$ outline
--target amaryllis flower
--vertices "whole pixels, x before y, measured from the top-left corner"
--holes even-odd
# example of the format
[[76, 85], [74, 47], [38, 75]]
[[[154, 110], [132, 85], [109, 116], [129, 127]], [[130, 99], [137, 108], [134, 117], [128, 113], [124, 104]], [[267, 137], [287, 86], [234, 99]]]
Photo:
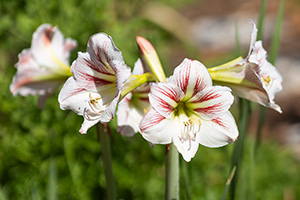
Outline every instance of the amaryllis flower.
[[220, 66], [214, 67], [209, 69], [212, 78], [216, 83], [229, 86], [239, 97], [245, 98], [271, 108], [281, 113], [282, 112], [279, 106], [274, 102], [274, 98], [276, 93], [282, 90], [281, 81], [282, 83], [282, 78], [279, 72], [272, 64], [268, 62], [266, 58], [267, 54], [263, 47], [261, 41], [256, 41], [257, 31], [254, 21], [249, 20], [253, 25], [253, 29], [251, 35], [250, 49], [248, 54], [245, 59], [239, 58], [235, 60]]
[[[150, 105], [149, 102], [148, 95], [150, 91], [150, 88], [149, 83], [145, 83], [136, 89], [126, 95], [119, 103], [117, 111], [117, 120], [118, 128], [117, 130], [121, 135], [126, 136], [132, 136], [139, 131], [139, 125], [143, 117]], [[138, 60], [135, 64], [135, 66], [132, 73], [134, 75], [141, 75], [145, 73], [145, 71], [142, 63], [140, 59], [138, 59]]]
[[105, 122], [109, 122], [114, 116], [117, 104], [119, 100], [122, 86], [131, 74], [130, 69], [124, 62], [121, 51], [117, 48], [113, 42], [112, 38], [104, 33], [99, 33], [90, 37], [87, 47], [87, 52], [85, 53], [78, 52], [78, 58], [72, 63], [71, 70], [74, 76], [70, 77], [66, 82], [59, 94], [59, 101], [61, 109], [71, 109], [79, 115], [83, 115], [84, 121], [80, 130], [81, 133], [86, 133], [87, 130], [98, 122], [104, 123]]
[[19, 55], [19, 62], [16, 64], [17, 72], [13, 79], [12, 83], [10, 87], [11, 91], [14, 95], [20, 94], [24, 96], [29, 95], [41, 95], [40, 102], [41, 107], [46, 97], [56, 91], [60, 84], [62, 84], [66, 79], [72, 75], [70, 71], [69, 62], [70, 51], [76, 47], [77, 45], [76, 41], [71, 39], [64, 39], [63, 35], [57, 27], [53, 27], [48, 24], [43, 24], [34, 32], [30, 49], [24, 49]]
[[173, 76], [170, 77], [167, 82], [155, 83], [151, 85], [151, 90], [149, 96], [151, 107], [144, 117], [140, 125], [140, 129], [143, 137], [150, 142], [154, 144], [168, 144], [173, 142], [186, 161], [190, 161], [194, 156], [198, 148], [199, 144], [209, 147], [219, 147], [233, 142], [237, 139], [238, 133], [237, 127], [234, 118], [228, 110], [233, 102], [234, 98], [231, 93], [231, 91], [228, 87], [218, 86], [213, 86], [211, 78], [205, 66], [199, 62], [185, 59], [179, 66], [175, 68]]

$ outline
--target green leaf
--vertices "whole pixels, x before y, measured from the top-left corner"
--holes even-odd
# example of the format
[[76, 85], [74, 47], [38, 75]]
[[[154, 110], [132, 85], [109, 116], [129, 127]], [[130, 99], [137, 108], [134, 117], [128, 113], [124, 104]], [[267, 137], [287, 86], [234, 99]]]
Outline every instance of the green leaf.
[[266, 0], [263, 0], [261, 4], [260, 11], [258, 19], [258, 27], [257, 40], [262, 40], [263, 30], [263, 24], [266, 8]]
[[269, 57], [269, 61], [274, 65], [276, 61], [278, 55], [280, 40], [281, 24], [282, 26], [284, 11], [284, 6], [285, 0], [281, 0], [279, 7], [276, 23], [274, 30], [274, 32], [272, 40], [270, 52]]

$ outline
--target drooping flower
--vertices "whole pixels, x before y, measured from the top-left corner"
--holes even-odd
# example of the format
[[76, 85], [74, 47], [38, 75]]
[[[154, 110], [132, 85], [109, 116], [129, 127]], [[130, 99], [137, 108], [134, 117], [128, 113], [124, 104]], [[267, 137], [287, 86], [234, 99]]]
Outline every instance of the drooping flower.
[[179, 66], [175, 68], [173, 76], [170, 77], [167, 82], [155, 83], [151, 84], [151, 90], [149, 96], [151, 106], [141, 122], [140, 129], [143, 137], [150, 142], [154, 144], [168, 144], [173, 142], [186, 161], [190, 161], [194, 156], [198, 148], [199, 144], [209, 147], [219, 147], [235, 141], [238, 135], [237, 127], [234, 118], [228, 110], [234, 99], [229, 88], [221, 86], [213, 86], [211, 78], [205, 66], [199, 62], [185, 59]]
[[19, 94], [24, 96], [29, 95], [41, 95], [39, 104], [42, 106], [46, 98], [57, 90], [60, 85], [69, 77], [72, 76], [69, 65], [69, 61], [70, 51], [76, 47], [77, 45], [76, 41], [71, 39], [64, 39], [63, 35], [57, 27], [53, 27], [48, 24], [43, 24], [34, 32], [30, 49], [24, 49], [19, 55], [19, 60], [16, 65], [17, 71], [10, 86], [11, 92], [15, 95]]
[[89, 128], [99, 122], [103, 123], [108, 122], [114, 117], [116, 107], [120, 97], [122, 87], [131, 74], [130, 69], [125, 63], [121, 52], [115, 45], [111, 37], [102, 32], [91, 36], [88, 42], [86, 53], [78, 52], [78, 58], [72, 63], [71, 70], [74, 76], [69, 78], [63, 87], [59, 95], [59, 103], [62, 110], [69, 109], [84, 117], [84, 121], [80, 130], [81, 133], [86, 133]]
[[[117, 111], [117, 120], [118, 128], [117, 130], [121, 135], [126, 136], [132, 136], [139, 131], [139, 125], [143, 117], [150, 105], [149, 102], [148, 95], [150, 91], [150, 88], [149, 83], [145, 83], [125, 96], [119, 103]], [[135, 75], [141, 75], [145, 73], [145, 71], [141, 60], [139, 58], [138, 60], [135, 64], [132, 74]]]
[[282, 83], [282, 78], [279, 72], [272, 64], [268, 62], [266, 58], [267, 54], [263, 47], [261, 41], [256, 41], [257, 31], [256, 25], [253, 21], [249, 20], [253, 25], [251, 36], [250, 48], [247, 56], [244, 60], [241, 57], [223, 65], [211, 68], [209, 70], [211, 76], [214, 81], [219, 84], [228, 86], [239, 96], [250, 100], [271, 108], [281, 113], [282, 112], [279, 106], [274, 102], [275, 94], [282, 90], [281, 81]]

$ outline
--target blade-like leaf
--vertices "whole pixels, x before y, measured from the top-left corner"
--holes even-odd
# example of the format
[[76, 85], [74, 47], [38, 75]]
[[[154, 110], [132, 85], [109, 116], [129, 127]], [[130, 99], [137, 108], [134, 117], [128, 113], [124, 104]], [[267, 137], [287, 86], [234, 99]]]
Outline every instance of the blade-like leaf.
[[274, 65], [276, 61], [278, 55], [280, 39], [281, 26], [283, 21], [284, 10], [284, 6], [285, 0], [281, 0], [279, 7], [276, 23], [272, 40], [271, 47], [270, 51], [269, 58], [270, 63]]

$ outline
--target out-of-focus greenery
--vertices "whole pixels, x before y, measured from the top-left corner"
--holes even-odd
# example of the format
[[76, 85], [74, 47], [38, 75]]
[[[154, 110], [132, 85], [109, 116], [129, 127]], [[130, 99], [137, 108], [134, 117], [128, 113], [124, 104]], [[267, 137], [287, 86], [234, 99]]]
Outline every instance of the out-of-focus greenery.
[[[73, 61], [77, 56], [76, 51], [85, 51], [87, 42], [91, 35], [98, 32], [105, 32], [112, 36], [116, 45], [123, 53], [124, 59], [129, 66], [133, 66], [138, 57], [138, 51], [136, 45], [135, 38], [138, 34], [152, 41], [160, 56], [165, 67], [171, 62], [167, 59], [172, 53], [172, 35], [140, 17], [140, 12], [148, 1], [132, 0], [119, 1], [73, 0], [56, 0], [52, 1], [40, 0], [14, 0], [10, 1], [1, 1], [0, 6], [0, 199], [69, 199], [105, 199], [105, 179], [102, 166], [101, 153], [101, 147], [94, 127], [89, 130], [87, 135], [80, 135], [78, 131], [83, 119], [72, 112], [60, 110], [57, 100], [57, 94], [48, 100], [42, 110], [37, 107], [37, 97], [14, 97], [8, 89], [15, 71], [14, 65], [17, 61], [17, 55], [25, 48], [29, 48], [32, 34], [41, 23], [56, 24], [66, 37], [70, 37], [78, 41], [78, 47], [71, 55]], [[116, 133], [116, 119], [110, 123], [112, 131], [112, 145], [113, 165], [119, 199], [162, 199], [164, 195], [164, 157], [165, 149], [164, 145], [158, 145], [153, 148], [138, 134], [131, 138], [124, 138]], [[253, 141], [247, 138], [238, 191], [239, 199], [248, 199], [252, 197], [266, 200], [283, 199], [287, 194], [295, 199], [300, 199], [300, 180], [299, 163], [293, 159], [292, 155], [274, 142], [263, 142], [254, 163], [252, 153]], [[229, 173], [232, 148], [234, 146], [230, 145], [226, 147], [215, 149], [200, 147], [196, 156], [190, 163], [181, 162], [181, 169], [186, 169], [187, 176], [181, 175], [181, 198], [187, 200], [190, 192], [192, 199], [220, 199]], [[183, 0], [159, 1], [171, 7], [176, 8], [188, 2]], [[255, 194], [250, 194], [253, 181], [255, 185]]]

